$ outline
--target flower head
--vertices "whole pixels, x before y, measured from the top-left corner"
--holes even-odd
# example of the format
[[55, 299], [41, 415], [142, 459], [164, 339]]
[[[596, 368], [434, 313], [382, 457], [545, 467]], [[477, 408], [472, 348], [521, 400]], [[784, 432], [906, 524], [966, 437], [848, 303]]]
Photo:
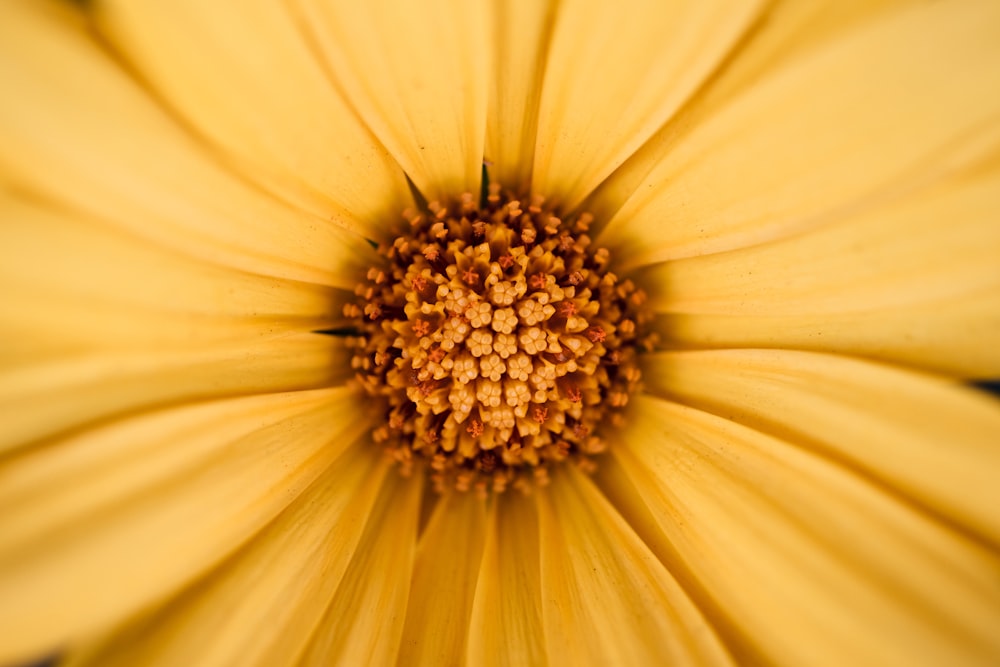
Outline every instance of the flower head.
[[960, 381], [1000, 376], [1000, 173], [996, 172], [1000, 11], [993, 3], [530, 1], [511, 0], [175, 2], [11, 0], [0, 23], [0, 424], [0, 664], [58, 655], [72, 664], [993, 664], [1000, 658], [999, 517], [1000, 407]]

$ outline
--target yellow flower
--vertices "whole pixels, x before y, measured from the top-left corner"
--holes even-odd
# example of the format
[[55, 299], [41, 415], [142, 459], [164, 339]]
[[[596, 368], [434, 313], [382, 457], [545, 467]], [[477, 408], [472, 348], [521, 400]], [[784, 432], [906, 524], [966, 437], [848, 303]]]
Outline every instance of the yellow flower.
[[[63, 655], [71, 664], [284, 665], [996, 664], [1000, 659], [1000, 408], [961, 380], [1000, 377], [1000, 4], [991, 2], [749, 1], [431, 0], [242, 2], [99, 0], [79, 7], [48, 0], [10, 0], [0, 23], [0, 665]], [[431, 202], [479, 192], [484, 158], [491, 178], [518, 193], [545, 195], [556, 211], [593, 213], [592, 238], [611, 250], [614, 270], [645, 288], [660, 348], [639, 360], [646, 389], [631, 398], [623, 428], [608, 429], [592, 475], [571, 464], [549, 464], [551, 483], [529, 493], [432, 491], [422, 462], [404, 477], [371, 440], [387, 419], [352, 382], [351, 351], [343, 337], [316, 334], [353, 325], [341, 316], [378, 257], [365, 238], [391, 242], [390, 227], [418, 193]], [[516, 308], [510, 305], [495, 330], [516, 357]], [[501, 357], [490, 357], [482, 332], [483, 374], [502, 378]], [[565, 408], [537, 405], [539, 424]]]

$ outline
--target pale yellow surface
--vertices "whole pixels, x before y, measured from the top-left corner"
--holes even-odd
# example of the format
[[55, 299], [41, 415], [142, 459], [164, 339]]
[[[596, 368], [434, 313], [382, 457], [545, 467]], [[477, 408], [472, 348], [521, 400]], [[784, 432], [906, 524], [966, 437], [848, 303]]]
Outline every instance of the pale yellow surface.
[[346, 411], [357, 410], [356, 396], [343, 388], [291, 394], [275, 394], [179, 407], [128, 419], [4, 459], [0, 472], [0, 582], [0, 625], [4, 630], [0, 661], [6, 662], [45, 652], [109, 627], [150, 604], [161, 601], [214, 566], [278, 515], [369, 428], [365, 420], [336, 419]]
[[610, 219], [643, 183], [645, 179], [677, 141], [719, 112], [747, 90], [767, 78], [770, 73], [819, 48], [825, 48], [832, 40], [849, 39], [851, 31], [886, 14], [913, 4], [912, 0], [839, 0], [835, 2], [804, 2], [800, 0], [775, 0], [770, 2], [730, 57], [723, 62], [691, 97], [684, 106], [620, 167], [601, 183], [584, 204], [596, 217], [596, 226]]
[[339, 664], [350, 665], [390, 665], [395, 663], [405, 619], [415, 556], [423, 477], [418, 475], [405, 479], [391, 471], [381, 492], [376, 506], [368, 518], [364, 534], [331, 603], [314, 631], [310, 645], [299, 661], [302, 666]]
[[998, 563], [996, 554], [839, 465], [790, 444], [707, 413], [652, 398], [640, 397], [634, 401], [634, 416], [612, 453], [649, 509], [675, 571], [716, 608], [720, 622], [738, 632], [759, 660], [812, 665], [877, 664], [991, 664], [1000, 649], [996, 628], [1000, 622]]
[[141, 88], [97, 42], [74, 10], [65, 3], [44, 1], [6, 3], [0, 29], [0, 82], [17, 93], [0, 95], [0, 182], [52, 202], [77, 214], [95, 217], [156, 243], [202, 259], [261, 274], [351, 288], [372, 251], [362, 239], [329, 220], [291, 208], [233, 174]]
[[689, 125], [660, 150], [658, 160], [598, 237], [634, 266], [748, 246], [818, 226], [941, 179], [996, 152], [1000, 139], [995, 120], [1000, 112], [1000, 87], [988, 85], [1000, 67], [1000, 4], [988, 2], [918, 3], [903, 11], [882, 13], [836, 39], [831, 39], [769, 69], [768, 74], [701, 117], [688, 119]]
[[0, 267], [5, 296], [0, 301], [0, 323], [5, 335], [0, 355], [0, 450], [15, 448], [95, 420], [170, 403], [248, 393], [319, 387], [344, 381], [348, 354], [339, 341], [306, 332], [339, 323], [338, 305], [344, 298], [340, 290], [279, 278], [251, 274], [186, 256], [88, 216], [72, 215], [34, 201], [0, 194], [0, 242], [5, 258]]
[[414, 3], [408, 0], [334, 1], [293, 0], [289, 3], [299, 14], [307, 34], [351, 105], [428, 200], [464, 192], [479, 193], [492, 59], [486, 0], [433, 0]]
[[542, 620], [542, 588], [540, 578], [538, 533], [538, 520], [533, 499], [515, 491], [496, 497], [490, 506], [485, 546], [470, 619], [467, 659], [470, 665], [519, 667], [525, 665], [544, 667], [548, 664], [559, 664], [560, 656], [547, 657], [545, 647], [545, 630]]
[[679, 109], [728, 54], [756, 18], [763, 2], [747, 0], [734, 4], [728, 1], [634, 0], [613, 3], [588, 0], [567, 0], [560, 2], [544, 67], [531, 191], [558, 201], [566, 210], [572, 209]]
[[933, 514], [937, 513], [1000, 550], [1000, 487], [995, 480], [1000, 466], [1000, 449], [997, 445], [1000, 421], [996, 400], [947, 381], [865, 361], [829, 355], [781, 350], [722, 350], [655, 354], [648, 362], [647, 387], [651, 393], [676, 400], [797, 443], [871, 477]]
[[375, 238], [387, 217], [397, 215], [411, 200], [401, 169], [343, 100], [288, 10], [275, 1], [257, 0], [240, 2], [238, 12], [226, 3], [189, 0], [168, 2], [107, 0], [95, 4], [97, 26], [160, 99], [231, 160], [236, 168], [294, 205]]
[[915, 192], [850, 215], [817, 229], [743, 249], [658, 264], [640, 273], [651, 294], [651, 308], [668, 316], [659, 323], [664, 337], [682, 344], [718, 347], [758, 346], [814, 349], [875, 357], [971, 377], [994, 377], [1000, 373], [1000, 229], [995, 212], [1000, 198], [1000, 161], [994, 159]]
[[514, 191], [529, 192], [538, 121], [538, 107], [552, 25], [557, 12], [555, 3], [532, 0], [494, 0], [491, 4], [492, 43], [495, 55], [490, 77], [489, 104], [486, 129], [485, 159], [490, 165], [490, 175], [493, 180]]
[[562, 469], [549, 487], [537, 492], [544, 634], [546, 649], [552, 664], [581, 665], [727, 665], [733, 663], [711, 627], [672, 576], [586, 476], [571, 466]]
[[294, 664], [295, 657], [301, 654], [347, 569], [388, 470], [363, 440], [349, 449], [324, 472], [260, 534], [211, 574], [149, 617], [116, 631], [94, 646], [87, 647], [69, 664], [126, 667], [132, 665], [238, 665], [268, 667]]
[[401, 666], [461, 664], [466, 652], [470, 616], [482, 558], [486, 531], [486, 503], [474, 495], [453, 492], [439, 500], [427, 525], [420, 537], [413, 574], [406, 619], [397, 663]]

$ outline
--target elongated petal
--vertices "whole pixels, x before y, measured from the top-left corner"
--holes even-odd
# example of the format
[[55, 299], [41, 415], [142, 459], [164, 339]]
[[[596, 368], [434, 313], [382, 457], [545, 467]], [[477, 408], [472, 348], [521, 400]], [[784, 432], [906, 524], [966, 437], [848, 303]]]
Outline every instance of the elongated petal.
[[407, 480], [391, 471], [365, 527], [365, 532], [332, 602], [314, 633], [310, 646], [299, 663], [303, 665], [394, 665], [400, 645], [416, 550], [422, 479], [418, 474]]
[[349, 293], [319, 285], [248, 273], [211, 262], [198, 260], [144, 239], [98, 219], [61, 210], [0, 192], [0, 244], [3, 260], [0, 264], [0, 282], [4, 287], [4, 298], [0, 304], [0, 326], [5, 333], [0, 360], [24, 361], [29, 358], [101, 347], [152, 351], [162, 345], [257, 338], [267, 333], [306, 331], [342, 324], [341, 309]]
[[346, 452], [264, 530], [223, 565], [160, 610], [110, 634], [95, 645], [87, 647], [69, 664], [110, 666], [149, 665], [253, 665], [268, 666], [294, 665], [321, 619], [356, 550], [386, 472], [386, 465], [378, 465], [379, 452], [364, 440]]
[[351, 288], [373, 252], [362, 239], [327, 220], [294, 210], [243, 181], [220, 166], [204, 148], [149, 97], [97, 43], [80, 16], [65, 2], [15, 0], [5, 5], [0, 31], [0, 80], [17, 94], [0, 95], [0, 181], [99, 219], [186, 254], [256, 273]]
[[516, 667], [522, 665], [543, 667], [549, 663], [545, 651], [545, 629], [542, 623], [542, 590], [540, 581], [538, 521], [533, 501], [518, 493], [507, 493], [496, 497], [490, 508], [484, 553], [475, 592], [468, 642], [468, 664]]
[[1000, 162], [937, 184], [931, 188], [802, 235], [740, 250], [659, 264], [646, 271], [644, 283], [650, 287], [653, 308], [661, 312], [712, 318], [699, 324], [718, 333], [718, 338], [698, 341], [683, 329], [669, 331], [672, 338], [685, 343], [734, 346], [799, 347], [876, 357], [963, 375], [992, 377], [1000, 372], [1000, 307], [1000, 225], [996, 224], [996, 202], [1000, 200]]
[[797, 447], [709, 414], [659, 400], [639, 397], [630, 426], [612, 451], [647, 505], [672, 553], [669, 558], [702, 588], [698, 596], [714, 600], [713, 619], [740, 635], [754, 653], [753, 662], [795, 665], [894, 664], [990, 664], [1000, 652], [995, 628], [1000, 621], [1000, 590], [996, 576], [998, 561], [994, 554], [846, 469]]
[[784, 61], [722, 107], [694, 121], [658, 153], [662, 157], [605, 229], [601, 240], [615, 247], [631, 266], [748, 246], [824, 224], [829, 220], [935, 180], [973, 162], [999, 144], [1000, 88], [989, 85], [1000, 65], [1000, 43], [995, 38], [1000, 21], [1000, 6], [993, 3], [919, 4], [882, 15], [795, 57]]
[[485, 157], [494, 179], [515, 192], [527, 192], [530, 188], [530, 180], [538, 123], [538, 108], [547, 52], [557, 4], [532, 0], [495, 0], [491, 3], [493, 42], [495, 53], [487, 119]]
[[262, 185], [310, 211], [376, 238], [381, 223], [394, 219], [411, 198], [402, 171], [341, 98], [295, 24], [292, 15], [278, 3], [262, 0], [241, 3], [238, 12], [223, 3], [187, 2], [138, 2], [110, 0], [96, 4], [96, 18], [102, 31], [165, 101]]
[[827, 48], [831, 41], [846, 38], [858, 27], [911, 4], [910, 0], [841, 0], [835, 3], [782, 1], [770, 3], [762, 17], [734, 49], [730, 55], [678, 113], [619, 168], [602, 183], [586, 202], [586, 209], [597, 216], [592, 229], [600, 228], [602, 222], [610, 219], [636, 192], [650, 172], [662, 161], [676, 142], [682, 140], [688, 132], [709, 120], [746, 91], [790, 63], [820, 48]]
[[923, 506], [930, 513], [938, 514], [1000, 548], [1000, 520], [993, 508], [1000, 506], [1000, 492], [994, 474], [1000, 467], [1000, 403], [972, 391], [935, 379], [863, 361], [811, 353], [770, 350], [725, 350], [658, 354], [648, 361], [648, 390], [662, 397], [674, 399], [790, 440], [801, 443], [833, 459], [855, 467]]
[[10, 449], [116, 415], [178, 402], [263, 392], [313, 388], [342, 383], [349, 373], [348, 354], [344, 347], [323, 336], [308, 334], [236, 343], [190, 345], [152, 350], [104, 350], [5, 368], [0, 380], [0, 411], [4, 424], [0, 443], [3, 449]]
[[731, 664], [730, 658], [707, 622], [673, 578], [590, 481], [574, 468], [567, 467], [538, 498], [541, 561], [542, 605], [547, 652], [552, 659], [575, 665], [638, 665], [645, 664], [708, 665]]
[[474, 594], [484, 546], [486, 513], [485, 502], [474, 495], [454, 492], [439, 501], [420, 540], [413, 576], [401, 646], [397, 662], [400, 666], [461, 664], [464, 659]]
[[532, 190], [555, 199], [568, 209], [572, 209], [679, 109], [719, 64], [756, 17], [762, 2], [696, 2], [653, 0], [631, 0], [619, 3], [568, 0], [560, 2], [546, 61], [540, 105]]
[[340, 340], [307, 333], [311, 328], [338, 321], [333, 311], [344, 298], [344, 292], [285, 279], [255, 275], [184, 256], [97, 220], [0, 194], [0, 254], [0, 280], [5, 290], [0, 305], [0, 329], [4, 342], [0, 355], [0, 420], [4, 422], [0, 450], [7, 450], [111, 415], [189, 399], [323, 386], [342, 381], [348, 371], [347, 354]]
[[0, 588], [0, 624], [5, 629], [0, 644], [0, 661], [5, 663], [38, 655], [106, 627], [167, 596], [208, 570], [269, 522], [317, 478], [366, 427], [363, 421], [337, 418], [357, 410], [354, 393], [343, 389], [245, 398], [172, 409], [123, 421], [5, 459], [0, 469]]
[[404, 0], [382, 0], [371, 2], [295, 0], [303, 23], [353, 107], [428, 199], [464, 192], [479, 193], [491, 59], [485, 0], [437, 0], [415, 3]]

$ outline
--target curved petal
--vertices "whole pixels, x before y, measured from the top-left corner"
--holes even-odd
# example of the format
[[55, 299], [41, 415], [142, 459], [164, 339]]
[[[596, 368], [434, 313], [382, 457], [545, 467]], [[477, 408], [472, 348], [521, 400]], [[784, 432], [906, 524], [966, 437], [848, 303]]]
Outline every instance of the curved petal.
[[555, 200], [567, 210], [574, 207], [672, 116], [715, 69], [757, 17], [763, 3], [758, 1], [737, 3], [640, 0], [612, 3], [589, 0], [563, 0], [559, 7], [546, 60], [538, 117], [538, 139], [535, 150], [532, 190]]
[[318, 387], [341, 381], [350, 370], [343, 342], [307, 333], [310, 329], [339, 321], [335, 310], [347, 293], [285, 279], [255, 275], [184, 256], [97, 221], [0, 194], [0, 281], [5, 293], [0, 305], [0, 329], [4, 342], [0, 355], [0, 418], [5, 426], [0, 437], [0, 451], [14, 448], [116, 414], [179, 401], [244, 393]]
[[795, 0], [775, 0], [769, 3], [761, 20], [756, 23], [728, 57], [683, 108], [617, 170], [600, 184], [584, 205], [596, 218], [592, 229], [597, 230], [603, 221], [609, 220], [636, 192], [650, 172], [663, 160], [675, 142], [680, 140], [690, 131], [710, 119], [735, 99], [782, 67], [827, 44], [832, 40], [842, 39], [858, 27], [884, 14], [912, 4], [909, 0], [840, 0], [836, 3], [802, 2]]
[[0, 440], [0, 449], [12, 449], [114, 416], [175, 403], [237, 395], [313, 388], [342, 383], [350, 373], [347, 350], [326, 336], [308, 335], [276, 336], [239, 343], [190, 344], [156, 349], [101, 349], [50, 357], [44, 361], [7, 366], [0, 377], [0, 413], [4, 426]]
[[305, 665], [393, 665], [399, 650], [414, 564], [423, 480], [421, 475], [414, 475], [409, 480], [391, 472], [375, 508], [366, 525], [364, 535], [331, 604], [314, 634], [310, 645], [300, 664]]
[[646, 664], [707, 665], [731, 665], [731, 659], [706, 620], [669, 573], [583, 473], [568, 465], [564, 473], [554, 477], [550, 486], [538, 492], [543, 616], [547, 654], [571, 665], [642, 665]]
[[5, 629], [0, 644], [0, 662], [23, 659], [99, 631], [166, 597], [207, 571], [268, 523], [316, 479], [365, 428], [363, 420], [345, 420], [337, 416], [359, 414], [354, 392], [339, 389], [234, 399], [167, 410], [117, 422], [47, 446], [29, 449], [0, 463], [0, 579], [0, 624]]
[[190, 255], [251, 272], [351, 289], [375, 254], [361, 238], [322, 218], [300, 212], [262, 193], [218, 165], [197, 141], [175, 123], [100, 47], [77, 12], [66, 3], [44, 1], [7, 3], [0, 27], [0, 79], [12, 93], [0, 96], [0, 181]]
[[484, 0], [438, 0], [416, 3], [403, 0], [381, 0], [370, 2], [294, 0], [301, 12], [304, 31], [309, 33], [353, 107], [428, 199], [450, 198], [464, 192], [479, 193], [484, 144], [491, 46]]
[[796, 665], [893, 664], [990, 664], [1000, 652], [995, 629], [1000, 621], [1000, 589], [997, 556], [835, 464], [783, 442], [704, 412], [641, 396], [634, 403], [633, 418], [613, 453], [644, 500], [685, 576], [698, 583], [700, 596], [713, 600], [712, 618], [738, 633], [755, 654], [751, 662]]
[[538, 125], [538, 109], [545, 59], [557, 7], [556, 3], [533, 0], [492, 0], [492, 24], [494, 53], [494, 72], [490, 79], [489, 104], [486, 129], [485, 162], [490, 165], [491, 176], [504, 187], [518, 193], [527, 193], [530, 189], [531, 171]]
[[523, 665], [543, 667], [549, 663], [545, 652], [544, 629], [542, 622], [542, 593], [539, 564], [538, 521], [533, 501], [522, 494], [510, 492], [498, 495], [490, 506], [483, 558], [476, 587], [469, 632], [467, 662], [471, 665], [517, 667]]
[[911, 5], [904, 10], [886, 13], [791, 59], [720, 108], [689, 123], [659, 154], [661, 158], [598, 237], [634, 266], [745, 247], [819, 225], [840, 215], [938, 179], [981, 158], [1000, 145], [1000, 88], [992, 84], [1000, 64], [1000, 43], [995, 38], [1000, 22], [1000, 4], [971, 2]]
[[279, 3], [262, 0], [241, 3], [238, 12], [223, 3], [207, 3], [194, 0], [165, 3], [103, 0], [94, 7], [98, 26], [143, 78], [174, 109], [262, 185], [311, 212], [375, 238], [380, 234], [379, 220], [396, 215], [412, 201], [402, 171], [336, 92], [290, 15]]
[[811, 353], [770, 350], [723, 350], [656, 354], [646, 361], [648, 390], [794, 442], [860, 470], [906, 496], [930, 512], [938, 514], [1000, 549], [1000, 519], [994, 509], [1000, 506], [1000, 492], [994, 475], [1000, 468], [1000, 403], [977, 392], [932, 378], [863, 361]]
[[413, 603], [408, 605], [400, 650], [396, 664], [401, 666], [420, 665], [460, 665], [464, 659], [474, 594], [484, 546], [486, 518], [485, 501], [470, 493], [452, 492], [439, 501], [420, 539], [409, 598]]
[[5, 333], [0, 362], [87, 348], [108, 347], [150, 350], [161, 345], [258, 338], [265, 333], [307, 331], [342, 324], [341, 308], [350, 293], [323, 286], [245, 272], [214, 263], [198, 260], [138, 237], [102, 221], [13, 196], [0, 190], [0, 283], [5, 291], [0, 307], [0, 327]]
[[[931, 188], [805, 234], [734, 251], [659, 264], [647, 270], [642, 281], [651, 291], [651, 307], [660, 312], [722, 318], [703, 322], [706, 328], [721, 320], [713, 345], [802, 347], [876, 357], [962, 374], [990, 377], [1000, 373], [1000, 269], [1000, 227], [996, 223], [996, 204], [1000, 199], [1000, 162], [940, 183]], [[671, 329], [668, 333], [676, 341], [698, 343]]]
[[257, 536], [213, 572], [165, 606], [115, 630], [70, 658], [69, 665], [129, 666], [134, 665], [187, 666], [206, 665], [240, 665], [270, 667], [296, 664], [346, 571], [351, 557], [356, 551], [387, 472], [387, 465], [378, 465], [379, 453], [368, 441], [357, 442]]

